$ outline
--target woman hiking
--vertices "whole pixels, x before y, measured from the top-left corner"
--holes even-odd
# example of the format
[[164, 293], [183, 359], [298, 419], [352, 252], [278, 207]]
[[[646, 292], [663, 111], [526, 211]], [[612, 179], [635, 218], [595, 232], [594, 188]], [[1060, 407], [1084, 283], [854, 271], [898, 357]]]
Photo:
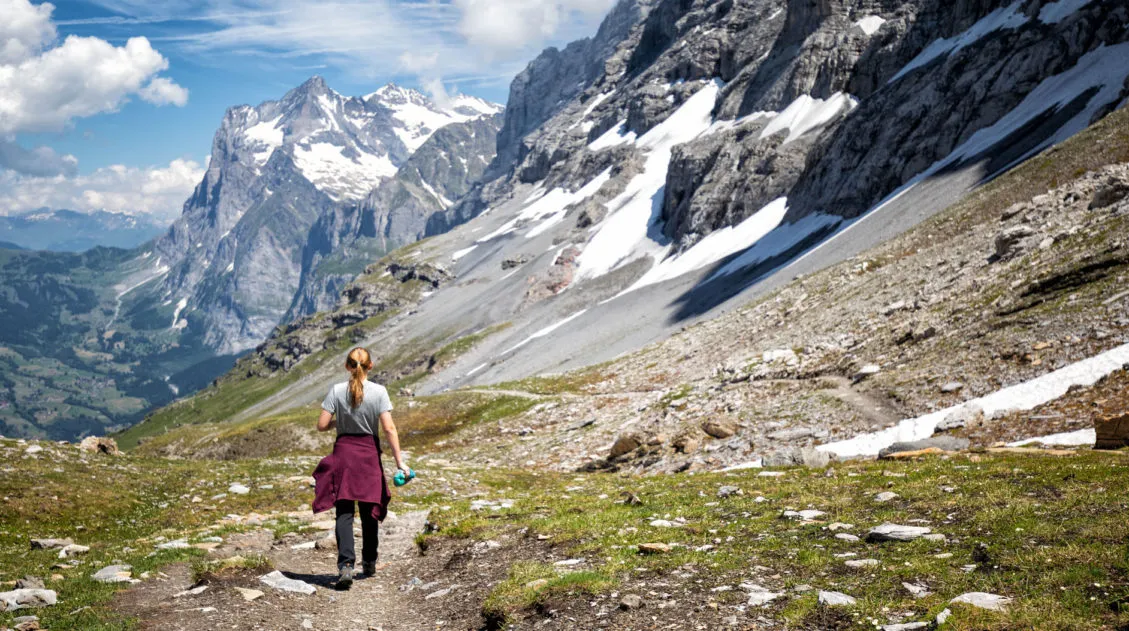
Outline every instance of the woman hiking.
[[367, 376], [373, 365], [370, 354], [365, 348], [358, 347], [349, 351], [344, 366], [351, 376], [349, 381], [335, 384], [325, 397], [317, 424], [318, 431], [328, 431], [336, 427], [337, 437], [332, 454], [323, 459], [314, 471], [315, 485], [314, 513], [321, 512], [332, 507], [336, 509], [336, 539], [338, 551], [338, 589], [348, 589], [352, 584], [356, 558], [353, 527], [356, 503], [360, 510], [363, 540], [362, 557], [364, 574], [369, 577], [375, 573], [378, 550], [378, 525], [385, 518], [390, 498], [381, 461], [381, 450], [377, 427], [378, 419], [398, 467], [402, 471], [408, 471], [401, 452], [396, 428], [391, 416], [392, 405], [385, 387], [368, 381]]

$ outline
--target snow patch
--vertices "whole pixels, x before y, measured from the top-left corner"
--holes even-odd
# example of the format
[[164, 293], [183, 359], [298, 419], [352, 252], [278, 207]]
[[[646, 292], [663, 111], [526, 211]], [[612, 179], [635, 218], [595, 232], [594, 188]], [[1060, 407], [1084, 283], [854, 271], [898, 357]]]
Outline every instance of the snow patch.
[[372, 153], [362, 152], [348, 158], [344, 153], [344, 148], [330, 143], [317, 142], [304, 145], [296, 145], [293, 152], [295, 163], [306, 178], [318, 188], [335, 200], [361, 200], [386, 177], [391, 177], [398, 169], [387, 155], [378, 156]]
[[710, 233], [686, 251], [662, 260], [658, 263], [634, 284], [626, 290], [621, 295], [646, 286], [672, 279], [716, 262], [752, 246], [778, 227], [787, 212], [787, 198], [781, 197], [768, 204], [736, 226], [730, 226]]
[[477, 248], [477, 244], [457, 251], [452, 254], [452, 261], [457, 261], [469, 254], [475, 249]]
[[1092, 428], [1074, 431], [1059, 433], [1016, 441], [1008, 444], [1009, 447], [1018, 447], [1031, 444], [1041, 444], [1049, 446], [1078, 446], [1093, 445], [1096, 441], [1096, 430]]
[[1063, 396], [1071, 386], [1090, 386], [1103, 377], [1121, 368], [1129, 359], [1129, 343], [1060, 369], [976, 399], [916, 418], [903, 420], [894, 426], [877, 432], [859, 435], [851, 439], [818, 446], [818, 450], [830, 453], [840, 458], [876, 455], [882, 449], [896, 442], [920, 440], [931, 436], [940, 422], [958, 410], [974, 406], [989, 417], [1001, 412], [1028, 410]]
[[803, 95], [797, 98], [769, 122], [761, 132], [759, 137], [763, 139], [785, 130], [789, 132], [782, 144], [786, 145], [796, 140], [808, 132], [826, 125], [842, 112], [849, 112], [858, 105], [858, 100], [849, 94], [838, 92], [825, 99], [815, 99], [808, 95]]
[[974, 24], [964, 32], [949, 38], [944, 38], [935, 40], [898, 72], [888, 83], [894, 82], [910, 72], [931, 62], [935, 59], [952, 54], [999, 30], [1017, 28], [1025, 24], [1028, 20], [1021, 10], [1024, 0], [1018, 0], [1009, 6], [998, 8]]
[[175, 308], [170, 328], [177, 329], [181, 329], [187, 327], [187, 322], [181, 321], [179, 316], [186, 307], [189, 299], [185, 297], [179, 300]]
[[713, 124], [711, 112], [722, 83], [718, 79], [707, 83], [664, 121], [650, 130], [634, 142], [648, 152], [642, 172], [633, 178], [622, 193], [606, 204], [609, 213], [578, 258], [576, 280], [598, 277], [629, 261], [642, 256], [662, 254], [666, 246], [659, 243], [660, 235], [651, 236], [650, 231], [657, 228], [664, 186], [673, 146], [695, 139]]
[[516, 350], [524, 346], [534, 340], [548, 335], [556, 330], [587, 312], [587, 309], [583, 309], [563, 319], [534, 333], [516, 345], [506, 350], [503, 354], [507, 354]]
[[1041, 8], [1038, 17], [1040, 21], [1046, 24], [1053, 24], [1058, 23], [1093, 2], [1093, 0], [1060, 0], [1045, 5]]
[[867, 16], [855, 22], [854, 25], [860, 28], [865, 35], [870, 36], [877, 32], [886, 21], [885, 19], [879, 16], [870, 15], [872, 16]]
[[590, 151], [596, 152], [622, 144], [634, 142], [636, 138], [635, 132], [626, 132], [626, 119], [607, 131], [588, 145]]

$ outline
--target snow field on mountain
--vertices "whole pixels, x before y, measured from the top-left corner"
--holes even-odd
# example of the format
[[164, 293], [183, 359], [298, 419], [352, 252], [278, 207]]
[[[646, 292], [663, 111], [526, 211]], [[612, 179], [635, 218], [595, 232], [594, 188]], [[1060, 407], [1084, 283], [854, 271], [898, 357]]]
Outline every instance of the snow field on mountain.
[[536, 189], [526, 200], [526, 204], [515, 217], [491, 233], [477, 240], [477, 243], [483, 243], [517, 230], [519, 224], [524, 224], [536, 221], [540, 222], [526, 234], [526, 238], [532, 238], [541, 234], [564, 219], [568, 207], [585, 199], [596, 193], [610, 178], [610, 168], [599, 174], [575, 192], [570, 192], [562, 188], [555, 188], [547, 192], [542, 189]]
[[295, 163], [308, 180], [334, 200], [347, 199], [361, 200], [386, 177], [390, 177], [396, 173], [397, 167], [387, 155], [377, 155], [366, 152], [359, 152], [353, 157], [348, 157], [344, 154], [348, 148], [325, 142], [316, 142], [305, 145], [295, 145], [293, 152]]
[[[898, 442], [920, 440], [931, 436], [939, 423], [952, 414], [968, 410], [980, 410], [988, 418], [1002, 412], [1028, 410], [1063, 396], [1072, 385], [1090, 386], [1129, 362], [1129, 343], [1089, 358], [1082, 360], [1041, 376], [972, 400], [915, 418], [903, 420], [894, 426], [880, 431], [856, 436], [850, 439], [817, 446], [818, 450], [830, 453], [840, 458], [845, 458], [877, 455], [882, 449]], [[1076, 440], [1082, 436], [1071, 432]]]
[[858, 105], [858, 100], [849, 94], [838, 92], [825, 99], [817, 99], [807, 95], [802, 95], [798, 97], [768, 123], [762, 130], [759, 136], [762, 140], [785, 130], [789, 133], [782, 144], [786, 145], [796, 140], [808, 132], [823, 126], [835, 119], [841, 112], [849, 112]]
[[648, 254], [659, 254], [664, 249], [648, 234], [657, 223], [662, 201], [662, 195], [672, 150], [675, 145], [691, 140], [707, 130], [713, 122], [711, 112], [722, 82], [716, 80], [707, 83], [664, 121], [639, 137], [634, 143], [648, 153], [642, 172], [630, 181], [623, 193], [606, 204], [610, 214], [599, 227], [579, 257], [576, 278], [580, 280], [598, 277], [635, 258]]

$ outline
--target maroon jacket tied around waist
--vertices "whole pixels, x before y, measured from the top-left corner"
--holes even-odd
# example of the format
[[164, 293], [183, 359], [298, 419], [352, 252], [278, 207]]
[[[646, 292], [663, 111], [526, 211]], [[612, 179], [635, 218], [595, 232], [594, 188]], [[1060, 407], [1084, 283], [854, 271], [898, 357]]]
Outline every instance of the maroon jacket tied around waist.
[[321, 460], [313, 473], [315, 481], [315, 497], [312, 510], [317, 513], [332, 509], [337, 500], [353, 500], [373, 504], [373, 516], [382, 521], [387, 513], [387, 507], [391, 497], [388, 490], [381, 461], [381, 452], [377, 437], [370, 435], [342, 435], [337, 437], [332, 454]]

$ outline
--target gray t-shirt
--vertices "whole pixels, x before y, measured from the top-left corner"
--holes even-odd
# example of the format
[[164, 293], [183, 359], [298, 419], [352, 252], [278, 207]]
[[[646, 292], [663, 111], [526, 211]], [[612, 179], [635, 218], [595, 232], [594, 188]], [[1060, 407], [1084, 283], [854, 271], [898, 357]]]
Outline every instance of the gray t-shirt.
[[393, 409], [387, 390], [382, 386], [366, 380], [364, 384], [364, 399], [356, 408], [350, 406], [348, 382], [338, 383], [331, 388], [322, 405], [323, 410], [335, 415], [337, 434], [368, 434], [375, 435], [378, 427], [380, 414]]

